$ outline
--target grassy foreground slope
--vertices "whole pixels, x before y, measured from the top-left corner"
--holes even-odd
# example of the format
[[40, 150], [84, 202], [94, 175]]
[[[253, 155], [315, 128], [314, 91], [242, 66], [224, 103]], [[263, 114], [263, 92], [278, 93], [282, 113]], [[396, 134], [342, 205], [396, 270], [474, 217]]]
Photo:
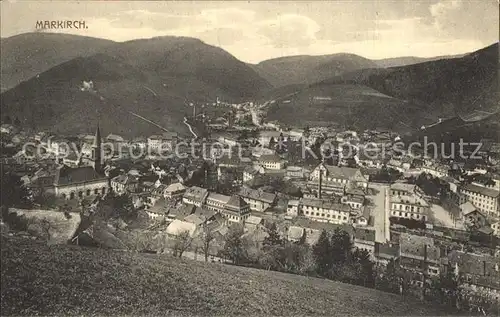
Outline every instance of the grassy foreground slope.
[[334, 316], [359, 315], [436, 315], [440, 313], [416, 301], [405, 301], [399, 296], [360, 287], [319, 279], [225, 265], [175, 259], [168, 256], [146, 255], [81, 248], [74, 246], [48, 246], [26, 239], [2, 236], [1, 261], [1, 303], [2, 315], [140, 315], [146, 314], [159, 315], [322, 315]]

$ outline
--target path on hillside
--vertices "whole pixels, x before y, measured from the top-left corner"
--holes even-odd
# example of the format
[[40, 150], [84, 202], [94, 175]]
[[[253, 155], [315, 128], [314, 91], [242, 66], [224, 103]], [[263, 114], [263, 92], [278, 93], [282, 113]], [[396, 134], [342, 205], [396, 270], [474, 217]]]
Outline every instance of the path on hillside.
[[190, 131], [196, 139], [198, 137], [196, 133], [193, 130], [191, 125], [187, 122], [187, 118], [185, 116], [183, 121], [184, 123], [187, 127], [188, 127]]

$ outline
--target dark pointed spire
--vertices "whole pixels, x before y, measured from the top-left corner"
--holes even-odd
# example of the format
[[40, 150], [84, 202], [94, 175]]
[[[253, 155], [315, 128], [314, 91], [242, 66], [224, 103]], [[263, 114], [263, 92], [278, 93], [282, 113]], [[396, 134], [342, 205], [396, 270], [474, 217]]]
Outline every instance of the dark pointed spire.
[[97, 128], [93, 145], [92, 156], [94, 168], [98, 173], [102, 173], [102, 151], [101, 146], [102, 148], [102, 142], [99, 124], [97, 124]]
[[94, 144], [93, 142], [93, 147], [96, 148], [101, 146], [101, 142], [102, 142], [100, 130], [99, 123], [97, 125], [97, 129], [95, 135]]

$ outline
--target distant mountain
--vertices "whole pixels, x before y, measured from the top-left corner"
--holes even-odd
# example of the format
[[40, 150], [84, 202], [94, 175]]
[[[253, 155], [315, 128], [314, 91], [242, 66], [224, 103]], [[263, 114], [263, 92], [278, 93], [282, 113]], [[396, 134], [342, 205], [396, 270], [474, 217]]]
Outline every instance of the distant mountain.
[[383, 59], [377, 60], [373, 60], [375, 64], [379, 67], [384, 68], [404, 66], [437, 60], [463, 57], [463, 56], [467, 54], [461, 54], [457, 55], [449, 55], [433, 57], [420, 57], [410, 56], [390, 58]]
[[[242, 98], [250, 98], [264, 90], [270, 89], [271, 85], [246, 64], [240, 61], [227, 52], [220, 48], [208, 45], [197, 39], [182, 37], [158, 37], [150, 39], [128, 41], [108, 48], [105, 52], [111, 56], [118, 56], [124, 58], [129, 64], [154, 74], [174, 87], [178, 85], [177, 81], [194, 81], [193, 86], [200, 82], [224, 96], [236, 101]], [[192, 96], [188, 90], [185, 94], [186, 100], [195, 98], [196, 90]], [[216, 98], [217, 94], [211, 94], [212, 99]]]
[[57, 65], [77, 57], [83, 57], [92, 55], [113, 44], [113, 41], [89, 37], [65, 34], [45, 33], [26, 33], [6, 38], [2, 38], [0, 42], [1, 52], [0, 56], [1, 72], [1, 90], [2, 92], [15, 86], [21, 82], [26, 80]]
[[[32, 78], [5, 92], [0, 96], [2, 115], [18, 116], [27, 126], [69, 133], [92, 131], [98, 118], [105, 130], [130, 136], [158, 132], [157, 128], [132, 116], [129, 112], [135, 112], [163, 125], [168, 129], [184, 132], [186, 128], [182, 121], [184, 115], [193, 111], [185, 105], [192, 101], [215, 101], [218, 96], [224, 100], [238, 101], [247, 99], [271, 88], [270, 84], [244, 63], [240, 61], [221, 49], [205, 44], [198, 40], [186, 38], [163, 37], [146, 40], [138, 40], [106, 46], [100, 53], [86, 57], [78, 57], [56, 66]], [[83, 81], [93, 81], [95, 91], [81, 91]]]
[[268, 120], [278, 120], [289, 125], [298, 125], [296, 118], [300, 118], [309, 125], [330, 125], [334, 124], [361, 129], [378, 127], [399, 130], [406, 132], [420, 128], [422, 125], [437, 122], [439, 118], [468, 114], [476, 110], [495, 112], [500, 108], [498, 89], [498, 63], [499, 57], [498, 43], [460, 58], [433, 61], [395, 68], [369, 68], [346, 73], [308, 86], [292, 93], [292, 89], [287, 90], [282, 96], [272, 96], [268, 112]]
[[258, 73], [275, 87], [280, 87], [293, 84], [311, 84], [338, 75], [360, 69], [374, 67], [378, 66], [372, 61], [357, 55], [351, 54], [341, 54], [315, 56], [309, 56], [305, 55], [285, 57], [267, 60], [255, 65], [251, 65]]
[[267, 120], [276, 120], [284, 125], [292, 127], [315, 126], [338, 126], [344, 129], [373, 129], [382, 128], [405, 132], [411, 131], [422, 123], [420, 117], [422, 106], [383, 94], [365, 85], [359, 84], [316, 84], [294, 92], [270, 101], [267, 110]]
[[341, 75], [325, 81], [321, 84], [338, 84], [353, 83], [366, 85], [390, 96], [410, 101], [428, 104], [432, 107], [436, 116], [449, 116], [465, 114], [475, 110], [495, 110], [500, 107], [498, 74], [499, 66], [499, 56], [498, 43], [487, 47], [459, 58], [433, 61], [406, 66], [384, 69], [367, 69]]

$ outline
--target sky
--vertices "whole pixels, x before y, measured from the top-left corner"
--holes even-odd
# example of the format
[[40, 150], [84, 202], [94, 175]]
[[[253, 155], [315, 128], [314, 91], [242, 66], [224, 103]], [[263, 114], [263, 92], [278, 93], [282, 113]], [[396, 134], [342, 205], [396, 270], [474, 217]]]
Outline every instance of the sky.
[[47, 1], [24, 1], [5, 0], [0, 2], [1, 22], [0, 34], [3, 38], [22, 33], [36, 31], [37, 20], [82, 20], [86, 22], [87, 29], [64, 29], [51, 31], [103, 38], [119, 41], [170, 35], [196, 37], [208, 44], [221, 47], [242, 61], [256, 63], [268, 59], [293, 55], [318, 55], [344, 52], [357, 54], [372, 59], [378, 59], [403, 56], [416, 56], [425, 57], [460, 54], [476, 50], [499, 41], [499, 0], [362, 0], [340, 1], [223, 1], [81, 1], [77, 2]]

